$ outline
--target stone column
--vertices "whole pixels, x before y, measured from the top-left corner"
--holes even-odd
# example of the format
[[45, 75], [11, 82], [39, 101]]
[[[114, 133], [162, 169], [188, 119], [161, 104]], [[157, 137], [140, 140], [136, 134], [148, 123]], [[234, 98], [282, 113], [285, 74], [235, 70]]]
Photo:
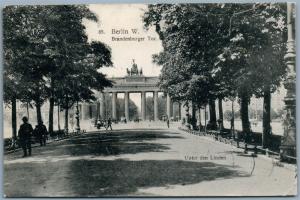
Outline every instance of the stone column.
[[142, 91], [141, 94], [141, 115], [143, 116], [141, 116], [143, 121], [147, 120], [146, 119], [146, 92]]
[[158, 91], [154, 91], [153, 97], [154, 101], [154, 121], [158, 121], [159, 120], [158, 111]]
[[177, 116], [175, 112], [176, 110], [177, 102], [172, 102], [171, 110], [171, 114], [173, 118], [176, 118]]
[[170, 97], [168, 93], [167, 96], [167, 117], [170, 119], [172, 116], [172, 107], [173, 107], [171, 98]]
[[117, 116], [116, 107], [117, 96], [117, 92], [112, 92], [112, 119], [115, 120], [116, 120]]
[[85, 120], [89, 118], [89, 105], [86, 103], [82, 103], [81, 105], [82, 109], [81, 113], [82, 119], [83, 120]]
[[104, 93], [100, 93], [100, 100], [99, 98], [100, 102], [99, 114], [101, 119], [104, 119], [105, 117], [105, 102], [104, 95], [105, 97]]
[[125, 108], [125, 116], [127, 123], [129, 120], [129, 92], [125, 92], [124, 96]]

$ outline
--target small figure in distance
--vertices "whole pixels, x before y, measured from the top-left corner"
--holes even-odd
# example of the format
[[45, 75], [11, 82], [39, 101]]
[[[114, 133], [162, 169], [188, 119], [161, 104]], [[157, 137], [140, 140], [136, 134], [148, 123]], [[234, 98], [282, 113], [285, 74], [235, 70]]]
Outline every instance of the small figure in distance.
[[169, 129], [170, 126], [170, 122], [168, 117], [167, 119], [167, 126]]
[[43, 123], [43, 121], [40, 121], [38, 125], [37, 124], [34, 130], [34, 134], [37, 138], [40, 144], [40, 146], [46, 146], [46, 141], [48, 133], [46, 126]]
[[108, 130], [109, 126], [112, 131], [112, 122], [111, 118], [108, 118], [106, 130]]
[[22, 119], [23, 123], [20, 127], [18, 132], [18, 136], [19, 138], [20, 144], [23, 150], [23, 157], [26, 157], [27, 155], [27, 148], [28, 150], [28, 155], [31, 156], [31, 138], [33, 130], [32, 125], [28, 123], [28, 119], [27, 117], [23, 117]]

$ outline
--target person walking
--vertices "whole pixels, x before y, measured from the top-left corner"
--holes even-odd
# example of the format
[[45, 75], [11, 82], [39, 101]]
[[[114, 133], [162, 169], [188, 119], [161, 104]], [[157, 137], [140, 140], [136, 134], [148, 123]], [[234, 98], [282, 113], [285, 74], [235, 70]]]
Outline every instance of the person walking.
[[112, 122], [111, 118], [108, 118], [106, 130], [108, 130], [109, 126], [112, 131]]
[[26, 157], [27, 155], [27, 148], [28, 150], [28, 155], [31, 156], [31, 138], [33, 130], [32, 125], [28, 123], [28, 119], [27, 117], [23, 117], [22, 119], [23, 123], [20, 127], [18, 132], [18, 136], [19, 138], [20, 144], [23, 150], [23, 157]]
[[40, 146], [46, 146], [46, 141], [48, 133], [46, 126], [43, 123], [43, 121], [40, 121], [38, 125], [36, 126], [34, 130], [34, 134], [37, 138], [40, 144]]
[[168, 117], [167, 119], [167, 126], [169, 129], [170, 126], [170, 122]]

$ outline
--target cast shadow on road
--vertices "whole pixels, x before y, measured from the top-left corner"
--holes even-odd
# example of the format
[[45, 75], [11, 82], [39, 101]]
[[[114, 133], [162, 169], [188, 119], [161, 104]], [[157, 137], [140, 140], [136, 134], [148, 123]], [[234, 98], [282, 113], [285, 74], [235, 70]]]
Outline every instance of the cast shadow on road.
[[[80, 137], [75, 138], [67, 140], [67, 145], [61, 145], [65, 148], [65, 152], [66, 152], [73, 156], [91, 155], [108, 156], [124, 154], [133, 154], [149, 152], [161, 152], [170, 149], [167, 144], [163, 144], [164, 139], [179, 139], [184, 138], [174, 133], [160, 131], [158, 132], [152, 130], [146, 131], [144, 130], [143, 132], [137, 131], [132, 131], [124, 133], [124, 131], [116, 131], [103, 134], [95, 133], [84, 135]], [[158, 142], [156, 141], [161, 140]]]
[[218, 179], [230, 179], [236, 177], [246, 177], [248, 175], [238, 171], [230, 166], [218, 164], [210, 162], [192, 162], [177, 160], [164, 160], [160, 161], [156, 160], [128, 161], [128, 160], [117, 159], [112, 161], [86, 161], [78, 160], [71, 163], [71, 172], [68, 176], [71, 180], [69, 185], [74, 193], [74, 196], [80, 197], [93, 196], [97, 197], [105, 195], [129, 195], [133, 196], [137, 194], [138, 189], [144, 189], [152, 187], [168, 187], [174, 185], [186, 185], [199, 183], [203, 181], [212, 181]]
[[[42, 157], [69, 156], [114, 156], [124, 154], [132, 154], [152, 152], [161, 152], [169, 150], [169, 144], [164, 143], [164, 139], [182, 139], [184, 138], [177, 133], [158, 129], [154, 130], [119, 130], [103, 132], [98, 132], [88, 133], [81, 135], [75, 136], [62, 141], [56, 142], [50, 144], [45, 147], [37, 147], [33, 149], [33, 156], [29, 158], [33, 159], [35, 156]], [[22, 155], [22, 151], [20, 151], [5, 157], [6, 160], [12, 160], [19, 159]]]
[[[200, 183], [206, 181], [212, 181], [218, 179], [231, 179], [237, 177], [247, 177], [250, 175], [240, 171], [235, 167], [212, 162], [194, 162], [182, 160], [148, 160], [142, 160], [137, 161], [121, 159], [106, 160], [98, 159], [92, 160], [88, 159], [62, 160], [55, 162], [36, 162], [22, 163], [21, 170], [19, 164], [13, 164], [6, 166], [5, 181], [6, 179], [5, 192], [8, 197], [30, 197], [34, 196], [45, 197], [57, 196], [64, 197], [92, 197], [109, 196], [113, 195], [122, 196], [128, 195], [132, 196], [144, 194], [138, 190], [156, 187], [164, 187], [164, 189], [177, 185], [181, 186]], [[143, 132], [135, 131], [124, 134], [121, 130], [107, 134], [98, 135], [97, 133], [87, 134], [46, 146], [39, 154], [37, 158], [51, 154], [51, 157], [60, 156], [70, 156], [78, 157], [85, 155], [98, 156], [96, 155], [106, 156], [126, 154], [134, 154], [144, 152], [156, 152], [167, 151], [170, 147], [164, 142], [170, 139], [183, 139], [179, 135], [168, 132], [154, 131]], [[11, 177], [16, 177], [13, 181]], [[11, 187], [17, 185], [21, 187]]]
[[[24, 169], [31, 169], [24, 175], [24, 170], [13, 170], [5, 174], [5, 182], [10, 182], [9, 186], [5, 183], [4, 190], [7, 197], [90, 197], [113, 196], [141, 196], [150, 193], [140, 190], [155, 187], [155, 191], [159, 191], [159, 186], [163, 189], [172, 188], [175, 186], [186, 186], [199, 183], [223, 179], [231, 179], [239, 177], [248, 177], [249, 174], [239, 171], [231, 165], [225, 165], [209, 162], [195, 162], [180, 160], [147, 160], [133, 161], [121, 159], [113, 160], [75, 160], [70, 162], [68, 168], [64, 167], [65, 160], [55, 163], [24, 163]], [[16, 172], [23, 178], [11, 179], [11, 173], [15, 174]], [[11, 165], [10, 167], [18, 167], [15, 165]]]

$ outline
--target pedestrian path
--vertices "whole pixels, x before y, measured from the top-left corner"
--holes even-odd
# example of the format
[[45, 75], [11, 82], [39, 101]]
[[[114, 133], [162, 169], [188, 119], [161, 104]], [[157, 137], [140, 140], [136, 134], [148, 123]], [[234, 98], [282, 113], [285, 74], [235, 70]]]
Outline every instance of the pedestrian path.
[[90, 132], [72, 137], [59, 141], [53, 142], [45, 147], [34, 148], [32, 157], [21, 158], [21, 152], [17, 152], [4, 156], [4, 193], [8, 197], [94, 197], [115, 195], [120, 196], [217, 196], [231, 196], [292, 195], [296, 193], [296, 174], [295, 170], [275, 165], [271, 160], [267, 160], [260, 157], [255, 158], [230, 145], [214, 141], [206, 137], [200, 137], [178, 130], [174, 123], [171, 129], [160, 128], [167, 124], [153, 125], [144, 129], [141, 123], [130, 129], [120, 124], [113, 126], [113, 131]]

